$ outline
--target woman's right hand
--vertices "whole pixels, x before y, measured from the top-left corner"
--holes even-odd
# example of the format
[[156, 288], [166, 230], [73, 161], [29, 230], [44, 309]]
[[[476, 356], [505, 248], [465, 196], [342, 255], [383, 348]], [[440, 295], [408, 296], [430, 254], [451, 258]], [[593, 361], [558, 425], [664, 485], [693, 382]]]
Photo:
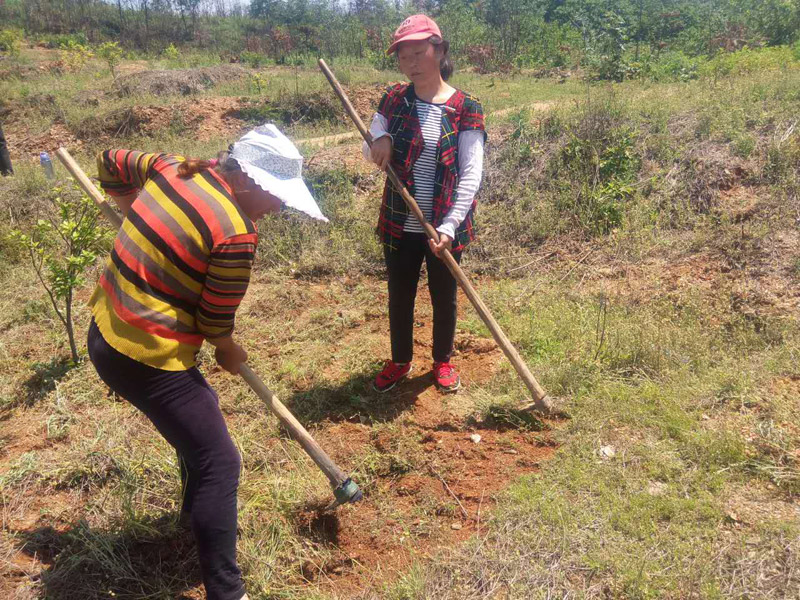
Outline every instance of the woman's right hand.
[[246, 351], [236, 342], [231, 339], [228, 343], [217, 345], [215, 351], [215, 357], [219, 366], [230, 373], [235, 375], [239, 373], [240, 366], [247, 361], [248, 356]]
[[386, 135], [374, 141], [371, 147], [370, 155], [371, 159], [380, 169], [385, 171], [392, 157], [392, 139], [390, 135]]

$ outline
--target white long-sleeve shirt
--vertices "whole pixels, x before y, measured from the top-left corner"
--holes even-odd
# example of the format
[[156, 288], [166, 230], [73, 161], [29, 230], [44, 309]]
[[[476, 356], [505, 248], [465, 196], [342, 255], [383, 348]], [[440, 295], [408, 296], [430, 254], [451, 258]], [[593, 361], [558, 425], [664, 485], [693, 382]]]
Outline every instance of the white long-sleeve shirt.
[[[483, 131], [469, 130], [458, 133], [458, 149], [459, 177], [454, 204], [437, 230], [454, 240], [456, 231], [467, 215], [481, 183], [483, 167], [485, 135]], [[418, 102], [418, 112], [422, 105], [438, 108], [438, 121], [436, 121], [436, 111], [423, 107], [420, 117], [426, 149], [433, 152], [433, 161], [418, 159], [414, 169], [416, 199], [427, 220], [432, 219], [432, 199], [436, 165], [435, 156], [439, 132], [435, 140], [429, 140], [425, 135], [424, 121], [441, 122], [441, 109], [439, 105]], [[388, 120], [377, 112], [373, 118], [369, 129], [374, 141], [388, 134]], [[409, 215], [403, 231], [423, 231], [415, 215]], [[365, 141], [362, 148], [365, 159], [370, 160], [370, 149]], [[429, 190], [427, 185], [419, 186], [419, 182], [431, 182]]]

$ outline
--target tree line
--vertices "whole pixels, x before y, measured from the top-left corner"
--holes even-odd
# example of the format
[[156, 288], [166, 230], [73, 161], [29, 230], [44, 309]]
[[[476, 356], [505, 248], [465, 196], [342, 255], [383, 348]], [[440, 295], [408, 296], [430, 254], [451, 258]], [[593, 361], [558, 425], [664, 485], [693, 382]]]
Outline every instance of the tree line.
[[248, 51], [281, 62], [298, 55], [352, 56], [385, 66], [384, 52], [393, 30], [406, 15], [423, 11], [436, 19], [451, 42], [456, 57], [489, 71], [537, 66], [571, 68], [578, 65], [594, 69], [600, 77], [621, 79], [629, 68], [673, 52], [696, 56], [756, 47], [795, 44], [800, 36], [800, 0], [250, 0], [0, 0], [0, 20], [35, 36], [82, 35], [91, 43], [113, 40], [127, 47], [154, 52], [173, 43], [237, 54]]

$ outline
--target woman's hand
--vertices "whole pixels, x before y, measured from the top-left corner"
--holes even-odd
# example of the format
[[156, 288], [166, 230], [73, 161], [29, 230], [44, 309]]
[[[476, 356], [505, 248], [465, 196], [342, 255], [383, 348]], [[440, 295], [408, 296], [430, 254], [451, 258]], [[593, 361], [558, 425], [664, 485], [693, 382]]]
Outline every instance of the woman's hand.
[[380, 169], [385, 171], [392, 157], [392, 136], [386, 135], [373, 142], [371, 148], [370, 153], [371, 159]]
[[439, 235], [439, 243], [437, 244], [432, 241], [434, 240], [428, 240], [430, 248], [437, 257], [441, 259], [442, 257], [442, 253], [445, 249], [452, 252], [452, 238], [445, 234], [441, 233]]
[[237, 343], [233, 340], [232, 335], [224, 338], [207, 339], [207, 341], [216, 347], [215, 352], [215, 357], [219, 366], [230, 373], [235, 375], [239, 373], [240, 366], [247, 361], [248, 356], [245, 350]]

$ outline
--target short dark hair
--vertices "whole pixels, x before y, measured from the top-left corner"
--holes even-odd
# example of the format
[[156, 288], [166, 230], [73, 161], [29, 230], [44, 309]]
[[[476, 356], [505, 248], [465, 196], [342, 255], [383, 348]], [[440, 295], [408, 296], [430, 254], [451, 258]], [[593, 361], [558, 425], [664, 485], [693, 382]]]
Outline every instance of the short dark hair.
[[449, 54], [449, 41], [443, 39], [435, 36], [430, 39], [430, 42], [436, 46], [441, 47], [442, 51], [442, 57], [440, 60], [440, 73], [443, 80], [446, 81], [451, 77], [454, 71], [454, 66], [451, 58]]

